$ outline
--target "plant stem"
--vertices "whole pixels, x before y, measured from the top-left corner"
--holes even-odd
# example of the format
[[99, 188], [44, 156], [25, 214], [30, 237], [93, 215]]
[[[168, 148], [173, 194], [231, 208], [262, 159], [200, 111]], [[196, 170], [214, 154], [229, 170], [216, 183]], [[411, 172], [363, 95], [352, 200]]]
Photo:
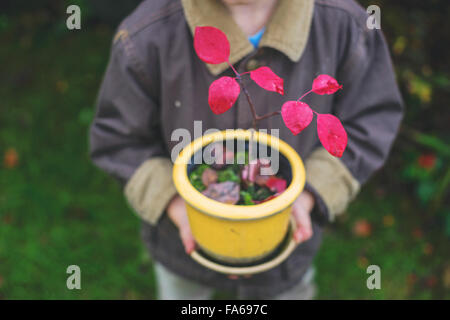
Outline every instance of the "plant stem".
[[[228, 60], [227, 62], [230, 67], [234, 72], [236, 75], [236, 79], [240, 85], [247, 99], [248, 103], [253, 119], [252, 123], [252, 127], [255, 131], [257, 130], [259, 121], [281, 113], [280, 111], [276, 111], [271, 113], [266, 114], [262, 116], [258, 116], [256, 112], [256, 109], [252, 101], [249, 93], [240, 74], [239, 74], [233, 66]], [[244, 74], [248, 72], [243, 73]]]
[[312, 92], [312, 88], [311, 90], [302, 95], [298, 100], [297, 98], [297, 102], [298, 102], [310, 93]]
[[248, 91], [245, 86], [241, 78], [239, 76], [238, 80], [240, 83], [244, 93], [246, 97], [253, 117], [253, 121], [252, 126], [255, 131], [257, 130], [258, 122], [258, 118], [259, 118], [256, 112], [256, 110], [250, 96]]
[[262, 116], [259, 116], [257, 120], [260, 120], [268, 118], [274, 116], [278, 114], [282, 114], [281, 113], [280, 111], [276, 111], [269, 113]]
[[229, 61], [228, 59], [227, 63], [234, 72], [236, 74], [237, 78], [240, 78], [240, 75]]

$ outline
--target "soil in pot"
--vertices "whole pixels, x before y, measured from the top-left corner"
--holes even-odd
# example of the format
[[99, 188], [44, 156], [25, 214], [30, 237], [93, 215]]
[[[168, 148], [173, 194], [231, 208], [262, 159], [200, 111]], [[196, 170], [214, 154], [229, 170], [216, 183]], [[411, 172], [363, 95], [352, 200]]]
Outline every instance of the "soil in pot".
[[[249, 144], [247, 140], [243, 149], [242, 140], [240, 145], [235, 139], [232, 144], [225, 142], [219, 142], [206, 146], [199, 152], [205, 157], [199, 157], [198, 153], [192, 156], [191, 163], [196, 159], [202, 159], [209, 155], [208, 160], [201, 164], [188, 164], [188, 171], [189, 180], [194, 187], [208, 197], [219, 202], [237, 205], [254, 205], [268, 201], [278, 196], [284, 191], [291, 180], [291, 172], [289, 162], [282, 154], [276, 153], [279, 161], [279, 172], [272, 172], [271, 165], [273, 150], [265, 145], [253, 144], [253, 150], [255, 155], [249, 159]], [[260, 150], [265, 150], [265, 157], [259, 154]]]

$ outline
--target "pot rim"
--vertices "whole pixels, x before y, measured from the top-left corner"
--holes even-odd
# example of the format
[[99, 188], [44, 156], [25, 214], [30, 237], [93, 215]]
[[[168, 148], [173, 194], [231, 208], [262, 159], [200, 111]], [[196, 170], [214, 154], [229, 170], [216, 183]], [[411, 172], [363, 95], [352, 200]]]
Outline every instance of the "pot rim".
[[[236, 129], [230, 129], [211, 133], [198, 138], [193, 141], [182, 150], [175, 161], [173, 169], [173, 180], [176, 188], [181, 197], [192, 207], [204, 213], [214, 217], [230, 220], [254, 220], [267, 217], [282, 211], [291, 205], [299, 195], [303, 189], [305, 182], [305, 171], [303, 162], [295, 150], [285, 142], [274, 136], [261, 132], [250, 130]], [[232, 139], [242, 139], [247, 141], [251, 138], [252, 131], [256, 140], [278, 150], [289, 162], [292, 172], [292, 177], [291, 182], [285, 191], [275, 198], [266, 202], [250, 206], [236, 205], [222, 203], [207, 197], [200, 192], [191, 185], [187, 172], [187, 166], [193, 154], [205, 146], [211, 143]]]

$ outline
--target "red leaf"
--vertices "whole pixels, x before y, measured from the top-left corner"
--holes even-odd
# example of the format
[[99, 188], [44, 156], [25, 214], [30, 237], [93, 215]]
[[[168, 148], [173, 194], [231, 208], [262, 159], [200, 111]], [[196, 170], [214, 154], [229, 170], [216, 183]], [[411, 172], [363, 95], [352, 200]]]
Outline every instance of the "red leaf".
[[207, 63], [213, 64], [217, 64], [222, 63], [228, 61], [230, 53], [230, 45], [226, 35], [220, 30], [216, 28], [207, 26], [208, 27], [196, 27], [195, 31], [194, 40], [194, 47], [197, 54], [201, 60]]
[[236, 101], [239, 95], [240, 91], [240, 86], [234, 78], [225, 76], [216, 80], [212, 83], [209, 88], [209, 95], [208, 100], [210, 107], [215, 114], [220, 114], [225, 112], [232, 107], [232, 106]]
[[337, 157], [341, 157], [347, 145], [347, 134], [343, 126], [338, 118], [330, 114], [317, 114], [317, 125], [318, 137], [322, 144], [329, 153]]
[[288, 101], [283, 104], [281, 112], [282, 117], [285, 124], [291, 131], [295, 136], [299, 133], [309, 125], [313, 117], [313, 113], [310, 107], [306, 103], [294, 101]]
[[284, 80], [278, 76], [268, 67], [264, 66], [250, 72], [251, 79], [255, 81], [259, 86], [266, 90], [276, 92], [284, 96], [284, 91], [283, 86]]
[[312, 91], [319, 95], [332, 94], [342, 88], [342, 84], [340, 86], [336, 79], [328, 75], [324, 74], [323, 75], [319, 75], [313, 82]]
[[271, 177], [267, 180], [266, 185], [271, 191], [278, 193], [283, 192], [286, 188], [287, 184], [286, 180], [279, 178], [275, 177]]

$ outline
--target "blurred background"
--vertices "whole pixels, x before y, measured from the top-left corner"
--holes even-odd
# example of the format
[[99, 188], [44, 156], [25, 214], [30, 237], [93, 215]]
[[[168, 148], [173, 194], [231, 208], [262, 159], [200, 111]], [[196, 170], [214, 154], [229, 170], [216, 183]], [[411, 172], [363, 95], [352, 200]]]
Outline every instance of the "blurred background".
[[[78, 1], [47, 0], [33, 1], [1, 0], [0, 5], [0, 180], [0, 299], [152, 299], [156, 295], [151, 261], [139, 238], [139, 220], [127, 206], [120, 188], [113, 179], [94, 167], [89, 160], [87, 138], [88, 128], [93, 116], [96, 96], [108, 58], [112, 37], [120, 21], [136, 7], [140, 0], [109, 1], [105, 0]], [[388, 40], [398, 79], [407, 108], [406, 116], [389, 160], [385, 167], [372, 178], [344, 216], [327, 228], [322, 248], [315, 261], [320, 299], [450, 299], [450, 166], [449, 122], [450, 84], [449, 42], [450, 38], [450, 7], [446, 0], [399, 0], [393, 1], [359, 0], [365, 8], [372, 4], [380, 5], [382, 28]], [[380, 265], [382, 274], [382, 290], [368, 290], [366, 286], [366, 267], [371, 264]], [[66, 27], [66, 7], [71, 4], [79, 5], [82, 13], [81, 30], [68, 31]], [[71, 263], [81, 267], [81, 290], [68, 290], [66, 286], [66, 269]], [[217, 298], [227, 298], [226, 294], [219, 293]]]

